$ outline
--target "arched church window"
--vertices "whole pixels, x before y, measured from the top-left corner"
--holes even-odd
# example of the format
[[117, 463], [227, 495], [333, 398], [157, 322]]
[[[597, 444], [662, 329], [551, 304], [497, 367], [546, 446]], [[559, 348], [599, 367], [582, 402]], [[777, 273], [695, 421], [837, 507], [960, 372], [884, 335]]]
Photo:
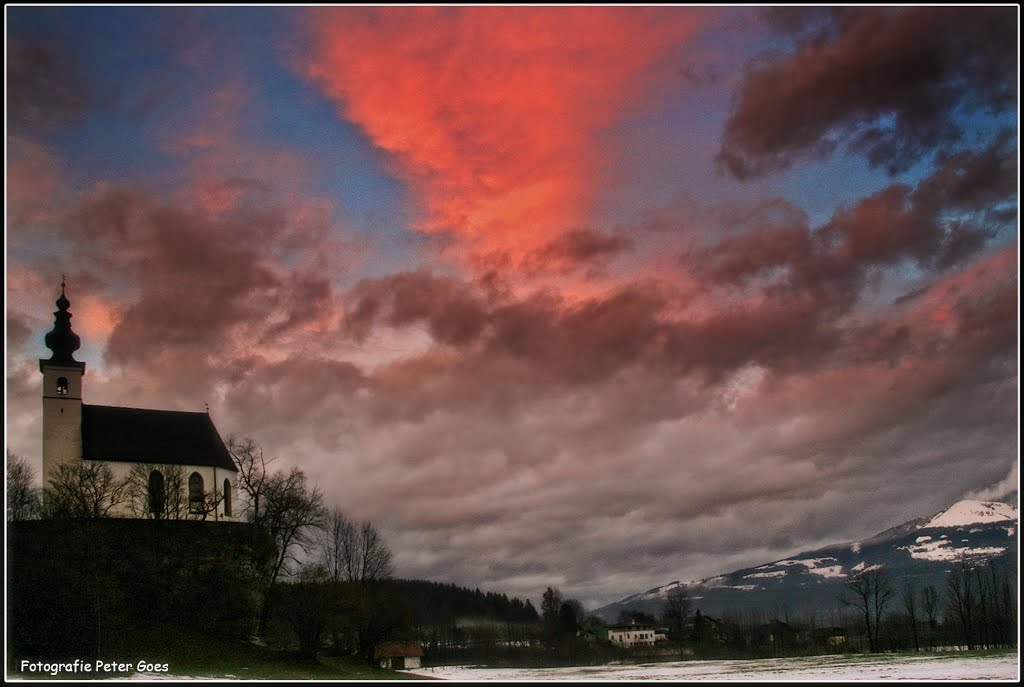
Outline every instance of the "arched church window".
[[148, 484], [148, 493], [149, 509], [152, 514], [162, 514], [164, 511], [164, 479], [161, 473], [157, 470], [153, 470], [149, 475]]
[[67, 377], [58, 377], [56, 384], [56, 393], [59, 395], [67, 395], [69, 392], [69, 385]]
[[223, 511], [225, 516], [232, 516], [231, 505], [231, 485], [229, 479], [225, 479], [223, 485], [223, 504], [224, 502]]
[[188, 484], [190, 511], [192, 513], [202, 513], [204, 504], [204, 488], [202, 476], [198, 472], [194, 472], [190, 475]]

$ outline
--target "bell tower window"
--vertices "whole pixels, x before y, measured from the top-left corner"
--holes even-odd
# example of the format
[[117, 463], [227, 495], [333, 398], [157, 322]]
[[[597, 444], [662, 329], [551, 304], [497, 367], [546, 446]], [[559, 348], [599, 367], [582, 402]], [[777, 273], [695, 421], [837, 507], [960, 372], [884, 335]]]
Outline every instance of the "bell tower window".
[[56, 393], [61, 396], [68, 395], [69, 391], [69, 385], [67, 377], [58, 377], [56, 384]]

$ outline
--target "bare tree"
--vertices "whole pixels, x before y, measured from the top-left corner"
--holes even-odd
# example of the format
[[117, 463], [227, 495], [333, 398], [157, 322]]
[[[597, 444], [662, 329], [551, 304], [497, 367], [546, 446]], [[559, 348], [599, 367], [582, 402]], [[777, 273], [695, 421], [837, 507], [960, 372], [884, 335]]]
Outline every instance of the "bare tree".
[[975, 642], [975, 633], [976, 591], [973, 577], [971, 573], [971, 564], [962, 556], [949, 572], [947, 578], [947, 607], [951, 617], [955, 619], [960, 628], [962, 640], [968, 649], [973, 649]]
[[681, 651], [684, 645], [686, 621], [692, 608], [692, 602], [683, 587], [677, 587], [667, 592], [666, 603], [663, 614], [663, 620], [667, 625]]
[[199, 495], [198, 499], [190, 499], [189, 517], [194, 519], [205, 520], [216, 513], [216, 510], [224, 499], [224, 494], [215, 483], [213, 489], [204, 491]]
[[324, 526], [321, 532], [321, 560], [330, 580], [335, 583], [349, 580], [352, 554], [355, 548], [355, 526], [342, 511], [339, 507], [334, 506], [326, 513]]
[[260, 511], [253, 511], [251, 521], [266, 528], [277, 543], [277, 553], [270, 579], [271, 583], [283, 575], [289, 575], [299, 562], [298, 553], [309, 554], [317, 538], [316, 533], [323, 526], [324, 514], [323, 496], [317, 487], [307, 487], [304, 471], [294, 467], [287, 473], [277, 472], [270, 476], [261, 495]]
[[133, 464], [127, 477], [130, 510], [135, 517], [168, 520], [181, 520], [186, 519], [205, 520], [212, 514], [223, 499], [223, 494], [215, 483], [212, 490], [201, 489], [197, 494], [191, 491], [184, 466], [161, 464]]
[[35, 471], [24, 457], [7, 449], [6, 478], [7, 520], [11, 522], [32, 519], [38, 516], [40, 508], [39, 489], [34, 486]]
[[229, 436], [227, 446], [237, 469], [238, 486], [243, 496], [244, 506], [238, 511], [243, 519], [266, 530], [275, 542], [276, 555], [268, 568], [264, 585], [264, 600], [259, 632], [264, 634], [269, 616], [268, 594], [275, 581], [291, 575], [300, 567], [302, 556], [308, 557], [319, 538], [317, 534], [324, 524], [325, 511], [322, 494], [318, 488], [308, 486], [304, 472], [295, 467], [286, 473], [281, 471], [272, 473], [267, 469], [274, 459], [266, 457], [261, 447], [252, 438], [240, 438]]
[[244, 506], [238, 511], [241, 518], [252, 523], [259, 520], [265, 506], [266, 493], [270, 484], [271, 475], [268, 471], [269, 466], [275, 459], [266, 457], [261, 447], [252, 438], [229, 436], [227, 440], [227, 447], [237, 469], [238, 486], [244, 498]]
[[284, 620], [291, 628], [298, 640], [300, 649], [308, 656], [315, 658], [322, 648], [325, 637], [338, 622], [338, 618], [344, 612], [345, 598], [336, 585], [332, 584], [325, 568], [318, 565], [310, 565], [302, 568], [288, 584], [276, 585], [274, 592], [276, 615]]
[[44, 492], [43, 505], [45, 515], [54, 518], [100, 518], [109, 517], [111, 512], [130, 501], [131, 495], [127, 479], [117, 479], [110, 467], [104, 462], [83, 460], [75, 463], [59, 465], [50, 481], [49, 486]]
[[847, 593], [842, 599], [844, 604], [858, 609], [861, 613], [865, 623], [869, 641], [869, 649], [873, 653], [879, 650], [879, 633], [882, 617], [885, 609], [893, 595], [893, 591], [889, 583], [888, 576], [884, 569], [876, 568], [861, 572], [849, 580], [846, 584]]
[[894, 596], [895, 592], [891, 585], [887, 572], [883, 568], [872, 571], [874, 578], [874, 589], [872, 599], [872, 603], [874, 611], [875, 629], [875, 643], [876, 647], [880, 648], [879, 637], [884, 611]]
[[238, 470], [237, 481], [245, 502], [239, 513], [244, 520], [266, 528], [277, 544], [277, 557], [273, 566], [270, 583], [293, 571], [293, 565], [299, 562], [297, 558], [300, 552], [307, 553], [317, 540], [316, 532], [323, 526], [325, 512], [322, 493], [315, 487], [308, 487], [304, 472], [295, 466], [287, 473], [279, 471], [270, 474], [268, 468], [275, 458], [267, 458], [259, 445], [253, 439], [228, 436], [227, 447]]
[[176, 520], [185, 519], [189, 516], [187, 485], [184, 467], [179, 465], [147, 464], [132, 464], [127, 478], [130, 508], [134, 516], [139, 517], [164, 520]]
[[359, 531], [357, 539], [357, 564], [353, 569], [358, 571], [361, 581], [373, 581], [390, 578], [394, 571], [392, 560], [392, 553], [373, 523], [368, 520], [359, 525]]
[[369, 521], [360, 523], [351, 520], [335, 505], [326, 513], [324, 525], [320, 532], [320, 562], [327, 578], [348, 600], [346, 622], [333, 624], [331, 631], [332, 643], [336, 651], [341, 651], [350, 638], [362, 656], [370, 661], [377, 642], [381, 640], [393, 629], [389, 621], [382, 623], [381, 619], [387, 617], [393, 600], [384, 583], [393, 575], [392, 552], [374, 525]]
[[344, 581], [362, 584], [390, 578], [393, 573], [392, 552], [374, 525], [368, 521], [360, 523], [351, 521], [336, 505], [328, 511], [320, 538], [321, 559], [332, 581], [337, 582]]
[[928, 585], [922, 591], [922, 603], [923, 609], [928, 626], [928, 648], [934, 648], [936, 633], [938, 626], [939, 596], [937, 591], [934, 586]]
[[[1017, 605], [1015, 601], [1013, 591], [1017, 586], [1011, 580], [1011, 569], [1002, 565], [997, 578], [993, 581], [996, 589], [996, 597], [999, 610], [999, 636], [1001, 643], [1005, 646], [1012, 646], [1016, 645], [1017, 628], [1016, 613]], [[998, 574], [991, 560], [989, 564], [994, 576]]]
[[918, 614], [917, 595], [916, 590], [910, 581], [907, 580], [901, 594], [901, 601], [909, 619], [915, 651], [920, 651], [920, 645], [918, 631]]
[[977, 616], [976, 628], [978, 637], [983, 648], [988, 648], [992, 641], [992, 611], [994, 591], [989, 583], [990, 577], [985, 574], [985, 568], [981, 565], [976, 565], [973, 569], [977, 602], [976, 606]]
[[187, 499], [187, 507], [186, 518], [196, 520], [205, 520], [216, 512], [217, 507], [223, 499], [223, 494], [214, 480], [212, 489], [206, 489], [202, 477], [198, 473], [194, 473], [188, 478]]

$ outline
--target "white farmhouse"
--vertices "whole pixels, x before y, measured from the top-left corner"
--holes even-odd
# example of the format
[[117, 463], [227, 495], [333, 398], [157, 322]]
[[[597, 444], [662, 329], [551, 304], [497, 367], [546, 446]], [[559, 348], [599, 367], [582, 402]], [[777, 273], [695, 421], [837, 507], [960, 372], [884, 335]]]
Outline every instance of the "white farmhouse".
[[[120, 504], [109, 514], [118, 517], [182, 517], [237, 521], [233, 506], [238, 471], [208, 413], [87, 405], [82, 402], [86, 363], [74, 360], [74, 352], [80, 348], [80, 338], [71, 329], [69, 303], [62, 283], [53, 330], [45, 335], [45, 345], [53, 352], [49, 359], [38, 361], [43, 378], [43, 426], [42, 473], [44, 486], [48, 486], [62, 465], [73, 466], [82, 462], [102, 462], [109, 465], [116, 478], [123, 479], [131, 475], [146, 482], [143, 498]], [[187, 482], [187, 498], [182, 498], [181, 515], [169, 516], [173, 507], [170, 486], [175, 480], [183, 493]]]
[[647, 645], [653, 646], [657, 640], [665, 640], [665, 635], [656, 632], [654, 628], [642, 625], [630, 624], [611, 626], [607, 628], [608, 640], [611, 644], [625, 648]]

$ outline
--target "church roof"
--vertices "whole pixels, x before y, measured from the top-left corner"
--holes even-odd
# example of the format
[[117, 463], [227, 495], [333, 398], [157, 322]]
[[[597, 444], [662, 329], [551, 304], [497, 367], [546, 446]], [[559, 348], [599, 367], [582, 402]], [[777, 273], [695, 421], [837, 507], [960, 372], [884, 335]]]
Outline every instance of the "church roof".
[[178, 464], [217, 467], [227, 470], [237, 471], [226, 447], [208, 413], [114, 407], [82, 404], [82, 458], [90, 460], [163, 464]]

